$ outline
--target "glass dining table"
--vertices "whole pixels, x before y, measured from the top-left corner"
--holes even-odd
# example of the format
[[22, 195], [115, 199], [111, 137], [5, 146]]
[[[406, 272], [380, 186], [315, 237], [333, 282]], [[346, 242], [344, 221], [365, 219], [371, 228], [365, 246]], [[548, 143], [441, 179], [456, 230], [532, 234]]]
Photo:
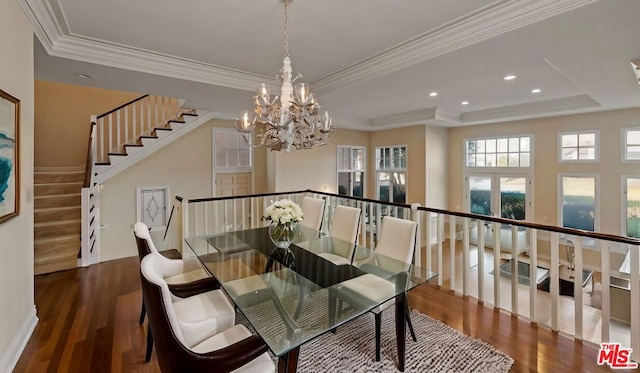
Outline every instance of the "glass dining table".
[[[278, 359], [278, 372], [296, 372], [299, 353], [302, 345], [354, 319], [395, 297], [398, 370], [404, 371], [405, 359], [406, 311], [406, 292], [436, 276], [434, 272], [380, 255], [369, 249], [321, 233], [300, 225], [289, 249], [278, 249], [270, 240], [267, 227], [208, 235], [202, 235], [186, 238], [185, 242], [190, 249], [183, 252], [184, 257], [194, 256], [198, 258], [206, 270], [220, 282], [221, 286], [257, 334], [261, 336], [271, 351]], [[348, 290], [342, 283], [365, 275], [373, 275], [394, 285], [385, 287], [385, 293], [372, 297]], [[345, 257], [350, 264], [337, 265], [326, 259], [327, 255]]]

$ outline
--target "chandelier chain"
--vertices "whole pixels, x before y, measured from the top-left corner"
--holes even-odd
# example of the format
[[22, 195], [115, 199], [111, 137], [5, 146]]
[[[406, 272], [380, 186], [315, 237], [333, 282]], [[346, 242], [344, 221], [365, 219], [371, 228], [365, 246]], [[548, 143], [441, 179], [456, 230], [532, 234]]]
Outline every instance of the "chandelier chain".
[[287, 9], [289, 0], [285, 0], [284, 13], [284, 20], [285, 25], [284, 29], [285, 33], [285, 56], [289, 58], [289, 38], [288, 17], [288, 13]]

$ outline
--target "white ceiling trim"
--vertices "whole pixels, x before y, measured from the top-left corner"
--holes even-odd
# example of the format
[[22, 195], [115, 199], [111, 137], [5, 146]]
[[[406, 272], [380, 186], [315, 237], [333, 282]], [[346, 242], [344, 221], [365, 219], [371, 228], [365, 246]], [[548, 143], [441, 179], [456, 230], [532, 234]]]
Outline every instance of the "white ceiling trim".
[[48, 53], [53, 56], [113, 67], [187, 80], [252, 91], [261, 83], [277, 84], [274, 78], [240, 71], [197, 61], [111, 43], [102, 40], [86, 38], [75, 35], [65, 35], [51, 8], [42, 1], [26, 0], [18, 0], [25, 13], [33, 25], [36, 35]]
[[420, 36], [360, 62], [352, 66], [331, 74], [312, 83], [313, 90], [321, 94], [351, 84], [378, 77], [479, 42], [588, 4], [599, 0], [504, 0], [459, 18], [449, 24]]
[[487, 121], [503, 120], [528, 117], [534, 117], [547, 116], [552, 114], [556, 115], [559, 113], [569, 112], [581, 109], [597, 108], [601, 106], [600, 104], [588, 95], [579, 95], [557, 99], [539, 101], [532, 103], [520, 104], [512, 105], [489, 109], [466, 112], [460, 115], [460, 122], [467, 124], [474, 124]]
[[[313, 89], [320, 93], [383, 75], [492, 37], [598, 0], [502, 0], [458, 19], [446, 25], [347, 68], [331, 74], [313, 83]], [[68, 30], [60, 25], [53, 10], [45, 0], [17, 0], [34, 26], [36, 35], [49, 55], [113, 67], [239, 89], [253, 91], [258, 84], [266, 82], [275, 85], [275, 79], [220, 66], [139, 49], [75, 35], [67, 35]]]
[[430, 108], [422, 109], [401, 113], [386, 116], [373, 119], [371, 123], [373, 127], [380, 127], [392, 125], [404, 125], [422, 123], [427, 121], [436, 119], [438, 114], [438, 107], [432, 107]]

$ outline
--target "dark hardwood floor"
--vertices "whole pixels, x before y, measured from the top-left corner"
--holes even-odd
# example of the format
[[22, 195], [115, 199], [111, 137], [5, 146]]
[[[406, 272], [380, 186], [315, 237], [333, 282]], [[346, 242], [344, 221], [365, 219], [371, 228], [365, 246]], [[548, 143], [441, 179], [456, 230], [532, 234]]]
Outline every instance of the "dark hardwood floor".
[[[35, 280], [35, 300], [38, 312], [39, 322], [16, 367], [15, 372], [160, 372], [154, 353], [151, 363], [144, 363], [145, 345], [145, 327], [138, 324], [141, 301], [138, 257], [132, 257], [103, 263], [89, 267], [37, 276]], [[515, 361], [512, 372], [603, 372], [611, 370], [596, 365], [597, 351], [587, 346], [481, 305], [474, 300], [459, 297], [434, 285], [423, 285], [410, 292], [410, 303], [412, 307], [469, 335], [482, 340], [513, 357]]]

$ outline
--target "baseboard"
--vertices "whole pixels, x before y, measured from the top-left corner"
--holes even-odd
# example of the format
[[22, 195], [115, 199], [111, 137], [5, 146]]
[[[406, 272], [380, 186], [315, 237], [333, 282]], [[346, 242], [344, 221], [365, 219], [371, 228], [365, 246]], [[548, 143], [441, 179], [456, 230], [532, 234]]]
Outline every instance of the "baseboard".
[[27, 315], [22, 325], [16, 334], [8, 349], [0, 359], [0, 373], [9, 373], [13, 371], [24, 349], [38, 322], [35, 304]]
[[83, 172], [85, 171], [85, 167], [86, 166], [82, 165], [81, 166], [77, 166], [73, 167], [72, 166], [66, 167], [34, 167], [34, 172]]

